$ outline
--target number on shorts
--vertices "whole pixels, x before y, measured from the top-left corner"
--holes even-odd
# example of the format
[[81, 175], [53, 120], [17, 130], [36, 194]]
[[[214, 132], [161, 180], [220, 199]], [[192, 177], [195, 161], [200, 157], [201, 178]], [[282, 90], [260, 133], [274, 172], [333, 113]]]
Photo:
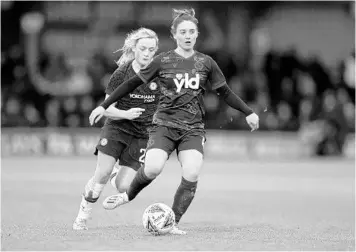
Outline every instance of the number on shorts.
[[139, 162], [144, 163], [146, 151], [146, 149], [142, 149], [144, 148], [140, 149], [140, 153], [144, 153], [140, 156], [139, 161]]

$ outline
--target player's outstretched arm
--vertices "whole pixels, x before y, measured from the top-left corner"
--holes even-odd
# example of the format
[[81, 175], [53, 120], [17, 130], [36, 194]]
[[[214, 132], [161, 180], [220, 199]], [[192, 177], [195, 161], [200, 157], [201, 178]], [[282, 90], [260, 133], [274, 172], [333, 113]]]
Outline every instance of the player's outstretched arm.
[[91, 125], [93, 125], [99, 121], [104, 115], [106, 110], [110, 105], [114, 103], [119, 99], [123, 97], [131, 92], [144, 83], [138, 76], [139, 75], [136, 75], [124, 82], [113, 91], [108, 98], [92, 111], [89, 117], [89, 121]]
[[145, 110], [146, 109], [138, 108], [132, 108], [128, 110], [121, 110], [116, 108], [112, 106], [111, 106], [104, 112], [104, 116], [114, 120], [121, 120], [125, 119], [128, 120], [132, 120], [138, 118]]
[[259, 119], [258, 115], [254, 113], [252, 109], [239, 97], [232, 91], [226, 83], [224, 85], [216, 89], [217, 94], [223, 98], [227, 104], [233, 108], [242, 112], [246, 115], [246, 120], [251, 129], [251, 131], [257, 130], [259, 126]]
[[117, 87], [115, 89], [105, 101], [101, 103], [99, 107], [95, 108], [92, 112], [89, 118], [90, 124], [92, 125], [100, 120], [104, 114], [105, 110], [112, 104], [118, 100], [131, 92], [141, 85], [149, 82], [154, 79], [157, 75], [160, 69], [161, 58], [157, 55], [150, 64], [146, 68], [142, 69], [134, 76]]
[[[107, 110], [105, 110], [104, 115], [106, 117], [115, 120], [121, 120], [125, 119], [128, 120], [132, 120], [140, 116], [145, 110], [146, 109], [138, 108], [132, 108], [128, 110], [122, 110], [115, 107], [116, 102], [112, 104], [111, 104]], [[106, 99], [110, 96], [107, 93], [105, 99]]]

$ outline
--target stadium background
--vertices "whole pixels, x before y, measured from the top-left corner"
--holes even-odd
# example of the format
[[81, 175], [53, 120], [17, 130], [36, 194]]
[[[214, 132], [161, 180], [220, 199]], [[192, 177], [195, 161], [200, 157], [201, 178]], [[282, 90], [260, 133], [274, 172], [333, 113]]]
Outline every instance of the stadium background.
[[[4, 250], [41, 249], [69, 250], [87, 249], [104, 250], [108, 249], [163, 250], [180, 249], [184, 250], [289, 249], [354, 250], [355, 219], [354, 215], [355, 101], [355, 52], [354, 48], [355, 26], [354, 2], [103, 2], [68, 1], [33, 2], [1, 1], [1, 71], [2, 241]], [[120, 48], [128, 32], [141, 26], [157, 31], [160, 40], [159, 51], [168, 51], [176, 46], [169, 33], [172, 8], [193, 7], [199, 20], [200, 34], [195, 48], [215, 59], [225, 75], [231, 88], [241, 96], [260, 115], [260, 131], [250, 133], [242, 114], [230, 108], [211, 91], [205, 94], [207, 135], [206, 156], [200, 194], [186, 220], [192, 233], [204, 233], [187, 240], [169, 240], [175, 244], [172, 248], [160, 240], [140, 236], [140, 215], [144, 207], [156, 200], [170, 201], [179, 180], [179, 166], [171, 159], [163, 176], [171, 178], [173, 182], [158, 180], [167, 189], [160, 199], [153, 196], [154, 186], [143, 195], [142, 203], [135, 203], [138, 209], [109, 215], [101, 209], [96, 209], [105, 217], [94, 222], [94, 231], [79, 237], [69, 231], [83, 186], [95, 168], [95, 158], [92, 154], [102, 122], [94, 128], [89, 126], [88, 117], [91, 111], [104, 97], [104, 89], [120, 55], [113, 52]], [[335, 141], [343, 147], [341, 154], [331, 146], [325, 155], [338, 157], [320, 157], [320, 125], [316, 121], [328, 122], [337, 129]], [[232, 236], [237, 232], [228, 215], [235, 211], [240, 214], [234, 220], [247, 226], [239, 230], [240, 237]], [[110, 239], [136, 240], [135, 246], [117, 244]], [[308, 231], [296, 227], [298, 222], [307, 221]], [[204, 205], [213, 203], [210, 213], [201, 214], [205, 211]], [[291, 222], [286, 221], [288, 210], [295, 214]], [[40, 80], [31, 75], [31, 69], [40, 73]], [[126, 225], [118, 231], [113, 223], [119, 225], [122, 221]], [[243, 242], [237, 246], [230, 242], [232, 238]], [[82, 243], [82, 239], [90, 239], [98, 242]], [[299, 203], [312, 209], [310, 214]], [[278, 244], [269, 242], [271, 238], [279, 240]], [[212, 184], [218, 183], [220, 189], [212, 188]], [[216, 229], [210, 227], [215, 218]], [[62, 234], [66, 240], [57, 241]], [[285, 204], [278, 203], [277, 197], [281, 199]], [[32, 239], [41, 241], [38, 246]], [[251, 219], [257, 223], [249, 226]], [[268, 231], [274, 234], [266, 238]], [[285, 228], [276, 227], [275, 222]], [[198, 241], [205, 241], [202, 247]], [[233, 203], [235, 198], [240, 204]], [[67, 188], [63, 191], [63, 182]], [[59, 203], [52, 197], [59, 198]]]
[[[20, 152], [35, 152], [32, 141], [44, 141], [43, 131], [28, 134], [27, 128], [44, 127], [52, 128], [51, 133], [57, 133], [57, 127], [70, 129], [63, 139], [62, 133], [47, 136], [49, 143], [53, 138], [57, 145], [71, 145], [72, 133], [77, 134], [77, 128], [88, 127], [88, 114], [104, 97], [104, 88], [111, 74], [116, 67], [115, 60], [119, 59], [120, 53], [112, 53], [121, 47], [127, 33], [133, 29], [143, 26], [154, 29], [160, 37], [160, 51], [165, 51], [175, 47], [169, 32], [171, 20], [172, 7], [195, 7], [199, 21], [200, 35], [196, 49], [210, 55], [216, 60], [224, 73], [231, 88], [241, 96], [261, 116], [260, 131], [272, 133], [265, 136], [275, 136], [274, 132], [292, 132], [292, 138], [309, 122], [319, 118], [335, 119], [343, 132], [353, 132], [355, 128], [354, 61], [354, 5], [350, 2], [305, 3], [261, 2], [208, 2], [177, 2], [31, 2], [3, 1], [2, 6], [2, 27], [1, 124], [3, 128], [25, 127], [25, 138], [17, 133], [3, 135], [7, 144], [3, 147], [3, 153]], [[243, 131], [248, 129], [242, 114], [230, 108], [213, 93], [207, 92], [205, 96], [207, 111], [206, 123], [208, 129]], [[45, 20], [43, 27], [31, 30], [31, 22], [35, 24], [37, 18], [31, 15], [25, 20], [24, 15], [32, 12], [42, 13]], [[26, 63], [25, 54], [29, 64], [39, 71], [46, 82], [42, 84], [32, 78]], [[348, 142], [350, 138], [344, 135], [340, 137], [346, 141], [345, 148], [347, 153], [354, 153]], [[29, 146], [19, 146], [29, 141]], [[72, 150], [62, 146], [71, 154]], [[327, 109], [329, 103], [332, 109]]]

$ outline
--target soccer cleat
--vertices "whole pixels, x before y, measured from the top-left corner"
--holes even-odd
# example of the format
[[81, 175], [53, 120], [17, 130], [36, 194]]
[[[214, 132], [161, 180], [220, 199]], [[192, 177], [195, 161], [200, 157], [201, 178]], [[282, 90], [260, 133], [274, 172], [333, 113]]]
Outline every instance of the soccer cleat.
[[125, 192], [123, 193], [122, 193], [114, 195], [108, 197], [103, 201], [103, 205], [104, 209], [108, 210], [112, 210], [116, 208], [121, 205], [125, 204], [129, 202], [127, 193]]
[[77, 217], [73, 224], [73, 230], [88, 230], [88, 228], [86, 224], [86, 221], [88, 220]]
[[182, 230], [181, 230], [176, 226], [178, 225], [174, 225], [172, 229], [169, 233], [175, 235], [186, 235], [186, 232]]

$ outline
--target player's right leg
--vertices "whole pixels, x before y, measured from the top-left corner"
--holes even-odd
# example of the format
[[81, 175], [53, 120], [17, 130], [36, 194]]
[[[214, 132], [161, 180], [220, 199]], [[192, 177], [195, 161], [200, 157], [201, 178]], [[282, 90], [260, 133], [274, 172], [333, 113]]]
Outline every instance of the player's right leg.
[[169, 137], [169, 133], [167, 127], [159, 127], [150, 134], [150, 138], [147, 145], [147, 150], [145, 159], [145, 163], [138, 170], [127, 192], [121, 194], [116, 198], [114, 203], [110, 204], [110, 208], [106, 208], [104, 204], [105, 209], [113, 209], [134, 199], [142, 189], [149, 185], [162, 171], [167, 160], [172, 151], [175, 149], [175, 142]]
[[149, 185], [162, 171], [167, 160], [172, 152], [176, 147], [176, 142], [175, 140], [178, 135], [175, 135], [175, 131], [172, 131], [172, 129], [164, 126], [158, 126], [150, 131], [150, 135], [147, 144], [147, 148], [144, 165], [139, 169], [134, 179], [131, 184], [127, 194], [129, 201], [133, 200], [139, 193], [142, 189]]
[[91, 216], [92, 206], [98, 199], [103, 189], [109, 178], [115, 164], [117, 160], [118, 156], [125, 147], [125, 145], [119, 141], [109, 140], [105, 138], [98, 143], [96, 154], [98, 155], [97, 160], [97, 164], [93, 178], [90, 178], [85, 187], [80, 206], [77, 216], [73, 224], [73, 230], [87, 230], [87, 221]]
[[94, 176], [88, 181], [85, 187], [84, 194], [83, 194], [78, 214], [73, 224], [73, 229], [78, 230], [87, 230], [86, 221], [90, 218], [92, 209], [92, 205], [97, 201], [105, 185], [105, 180], [107, 181], [109, 177], [116, 160], [112, 157], [99, 151], [98, 153], [97, 164]]
[[[137, 196], [139, 192], [147, 186], [160, 174], [163, 169], [168, 156], [166, 152], [160, 149], [150, 149], [146, 154], [145, 165], [141, 167], [138, 171], [130, 184], [129, 188], [125, 192], [110, 196], [105, 199], [103, 203], [103, 207], [107, 210], [112, 210], [116, 208], [121, 205], [125, 204], [132, 200]], [[146, 173], [146, 168], [148, 172]]]

